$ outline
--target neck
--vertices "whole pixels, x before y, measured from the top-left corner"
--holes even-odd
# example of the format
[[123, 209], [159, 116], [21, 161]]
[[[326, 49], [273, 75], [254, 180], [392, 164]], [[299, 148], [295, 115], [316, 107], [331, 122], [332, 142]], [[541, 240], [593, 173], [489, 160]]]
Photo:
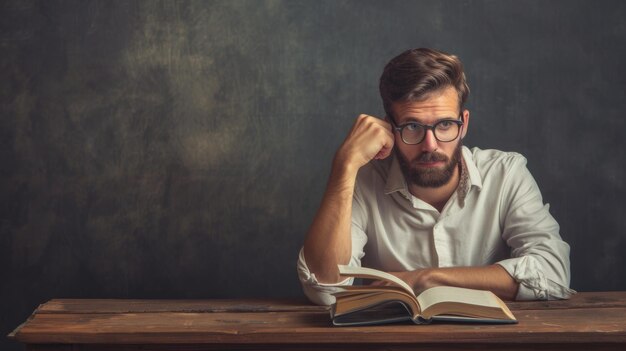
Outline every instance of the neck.
[[421, 187], [411, 183], [408, 188], [411, 194], [433, 206], [440, 212], [442, 212], [443, 208], [452, 195], [456, 190], [458, 186], [460, 178], [460, 174], [459, 167], [455, 167], [454, 172], [448, 183], [440, 187], [432, 188], [434, 187]]

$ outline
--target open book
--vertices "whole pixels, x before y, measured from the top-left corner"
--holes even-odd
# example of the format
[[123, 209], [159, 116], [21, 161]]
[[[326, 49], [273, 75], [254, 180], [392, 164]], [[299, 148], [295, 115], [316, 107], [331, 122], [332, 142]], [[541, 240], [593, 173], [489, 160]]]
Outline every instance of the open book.
[[394, 275], [374, 269], [339, 265], [340, 276], [388, 281], [392, 286], [341, 286], [341, 290], [333, 294], [336, 298], [336, 303], [331, 306], [331, 317], [334, 325], [340, 326], [353, 325], [365, 325], [389, 323], [412, 320], [416, 325], [438, 321], [493, 323], [517, 323], [516, 319], [503, 301], [490, 291], [442, 286], [434, 287], [426, 290], [416, 296], [410, 286]]

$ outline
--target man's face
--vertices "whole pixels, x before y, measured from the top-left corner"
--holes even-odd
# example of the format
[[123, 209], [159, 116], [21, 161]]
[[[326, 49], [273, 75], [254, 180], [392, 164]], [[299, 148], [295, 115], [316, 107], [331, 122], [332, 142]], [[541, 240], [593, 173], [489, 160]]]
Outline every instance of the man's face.
[[[440, 187], [448, 183], [455, 173], [457, 166], [461, 159], [461, 139], [465, 135], [469, 120], [469, 111], [464, 111], [463, 125], [457, 138], [449, 142], [440, 142], [435, 138], [432, 130], [428, 130], [422, 142], [414, 145], [408, 145], [403, 142], [400, 133], [396, 130], [394, 148], [407, 183], [422, 187]], [[396, 125], [401, 126], [409, 122], [417, 122], [423, 124], [431, 125], [443, 119], [459, 119], [459, 106], [457, 92], [452, 86], [439, 92], [434, 92], [425, 100], [417, 102], [407, 102], [393, 103], [392, 108]]]

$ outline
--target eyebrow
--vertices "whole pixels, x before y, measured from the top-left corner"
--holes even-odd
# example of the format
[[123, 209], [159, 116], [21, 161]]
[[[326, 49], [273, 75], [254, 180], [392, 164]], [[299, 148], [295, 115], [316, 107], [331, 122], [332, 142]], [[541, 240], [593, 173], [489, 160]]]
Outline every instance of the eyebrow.
[[[416, 122], [420, 124], [426, 124], [416, 118], [418, 117], [411, 116], [407, 116], [409, 117], [405, 117], [404, 121], [401, 122], [397, 125], [402, 125], [413, 122]], [[458, 116], [456, 117], [452, 117], [448, 116], [446, 117], [441, 117], [436, 119], [432, 124], [445, 120], [459, 120]]]

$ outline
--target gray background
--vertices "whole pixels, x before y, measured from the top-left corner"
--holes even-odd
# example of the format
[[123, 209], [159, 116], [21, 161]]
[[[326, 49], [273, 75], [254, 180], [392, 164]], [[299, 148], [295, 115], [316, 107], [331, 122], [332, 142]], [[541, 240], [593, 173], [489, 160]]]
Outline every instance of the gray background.
[[[517, 1], [68, 1], [1, 1], [0, 64], [1, 117], [0, 124], [0, 217], [1, 309], [0, 331], [5, 335], [25, 319], [36, 306], [52, 298], [178, 298], [302, 297], [295, 270], [296, 255], [323, 193], [332, 156], [359, 112], [383, 116], [376, 83], [386, 61], [408, 48], [427, 46], [455, 53], [464, 61], [471, 90], [469, 106], [473, 116], [466, 145], [522, 152], [572, 249], [572, 287], [580, 291], [625, 290], [625, 124], [626, 1]], [[19, 349], [19, 345], [3, 340], [0, 346]]]

